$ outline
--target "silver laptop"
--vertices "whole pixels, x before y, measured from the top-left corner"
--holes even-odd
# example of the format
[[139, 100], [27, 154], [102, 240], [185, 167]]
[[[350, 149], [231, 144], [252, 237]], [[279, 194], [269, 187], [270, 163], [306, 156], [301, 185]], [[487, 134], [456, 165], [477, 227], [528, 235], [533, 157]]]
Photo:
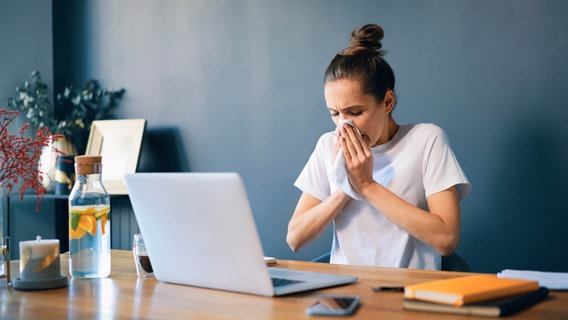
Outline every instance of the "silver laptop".
[[357, 277], [332, 274], [289, 270], [278, 268], [268, 268], [264, 260], [264, 255], [253, 218], [243, 182], [238, 173], [136, 173], [126, 175], [125, 179], [129, 195], [140, 230], [143, 235], [156, 277], [158, 281], [268, 296], [282, 295], [351, 283], [356, 281]]

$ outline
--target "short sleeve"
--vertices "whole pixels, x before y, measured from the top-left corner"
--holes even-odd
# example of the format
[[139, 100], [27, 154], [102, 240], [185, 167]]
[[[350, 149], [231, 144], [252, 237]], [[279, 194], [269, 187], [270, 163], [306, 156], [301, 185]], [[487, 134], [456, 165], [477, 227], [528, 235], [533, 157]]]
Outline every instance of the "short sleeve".
[[427, 197], [433, 194], [447, 189], [453, 186], [456, 186], [460, 202], [466, 197], [470, 190], [471, 186], [456, 157], [451, 147], [446, 133], [438, 126], [431, 124], [424, 125], [423, 140], [424, 153], [423, 160], [423, 164], [424, 186]]
[[330, 193], [330, 186], [326, 169], [326, 147], [324, 142], [325, 138], [324, 134], [318, 141], [314, 150], [305, 166], [296, 180], [294, 185], [302, 191], [315, 197], [322, 201], [329, 197]]

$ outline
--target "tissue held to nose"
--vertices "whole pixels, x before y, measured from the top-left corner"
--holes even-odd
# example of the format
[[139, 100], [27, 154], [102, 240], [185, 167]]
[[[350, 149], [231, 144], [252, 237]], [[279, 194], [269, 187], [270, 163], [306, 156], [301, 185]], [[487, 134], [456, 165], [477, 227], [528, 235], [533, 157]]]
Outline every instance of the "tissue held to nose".
[[339, 120], [339, 124], [336, 129], [335, 131], [337, 135], [338, 133], [339, 135], [339, 131], [342, 126], [346, 124], [351, 126], [356, 129], [357, 133], [361, 136], [362, 136], [361, 133], [358, 128], [354, 125], [353, 120], [347, 119], [341, 119]]
[[[351, 197], [356, 200], [363, 200], [363, 197], [358, 194], [352, 187], [349, 182], [347, 172], [345, 168], [345, 159], [343, 155], [342, 148], [340, 148], [338, 152], [337, 156], [332, 166], [332, 169], [330, 174], [331, 180], [336, 186], [347, 194]], [[357, 133], [361, 136], [359, 129], [354, 125], [352, 120], [347, 120], [341, 119], [336, 129], [336, 134], [340, 134], [339, 130], [342, 126], [346, 124], [351, 126], [356, 129]]]

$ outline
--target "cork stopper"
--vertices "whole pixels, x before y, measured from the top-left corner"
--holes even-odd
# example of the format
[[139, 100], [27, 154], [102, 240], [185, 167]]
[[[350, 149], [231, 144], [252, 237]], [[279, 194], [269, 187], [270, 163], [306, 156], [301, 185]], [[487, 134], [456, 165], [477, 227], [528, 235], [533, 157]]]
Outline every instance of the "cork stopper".
[[83, 156], [75, 156], [75, 169], [77, 175], [86, 175], [91, 174], [100, 173], [100, 170], [102, 162], [102, 156], [85, 155]]

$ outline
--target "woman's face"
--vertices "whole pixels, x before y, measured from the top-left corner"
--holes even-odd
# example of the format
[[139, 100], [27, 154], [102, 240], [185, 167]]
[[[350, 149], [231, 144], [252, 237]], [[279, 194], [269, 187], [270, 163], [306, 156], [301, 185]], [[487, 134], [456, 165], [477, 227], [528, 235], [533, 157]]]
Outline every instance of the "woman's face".
[[324, 91], [327, 107], [335, 124], [338, 125], [341, 119], [348, 120], [352, 120], [354, 125], [358, 128], [365, 142], [372, 147], [385, 143], [390, 139], [389, 134], [389, 130], [390, 112], [394, 103], [394, 95], [392, 91], [388, 91], [383, 101], [379, 102], [371, 94], [364, 94], [358, 81], [347, 79], [340, 79], [325, 84]]

